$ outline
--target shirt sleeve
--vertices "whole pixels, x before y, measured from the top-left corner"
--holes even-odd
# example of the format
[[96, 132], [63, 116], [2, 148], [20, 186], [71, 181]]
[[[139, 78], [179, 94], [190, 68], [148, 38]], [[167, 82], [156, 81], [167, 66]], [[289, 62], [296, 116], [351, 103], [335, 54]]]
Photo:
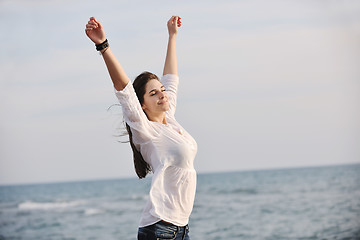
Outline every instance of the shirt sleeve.
[[174, 116], [175, 114], [177, 99], [177, 91], [179, 82], [179, 78], [177, 75], [173, 74], [167, 74], [163, 76], [162, 75], [161, 81], [165, 88], [169, 96], [169, 107], [168, 114]]
[[133, 133], [133, 142], [139, 151], [139, 145], [153, 138], [157, 134], [154, 128], [150, 124], [148, 119], [144, 112], [136, 95], [135, 91], [131, 82], [129, 82], [123, 90], [119, 91], [115, 89], [115, 93], [122, 107], [122, 111], [124, 116], [125, 121], [130, 127]]

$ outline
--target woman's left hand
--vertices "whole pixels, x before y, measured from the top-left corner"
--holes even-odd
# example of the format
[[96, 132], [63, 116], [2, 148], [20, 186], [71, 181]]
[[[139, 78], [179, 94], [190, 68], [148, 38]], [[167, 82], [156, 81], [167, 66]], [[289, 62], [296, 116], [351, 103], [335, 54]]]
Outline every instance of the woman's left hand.
[[169, 35], [176, 35], [178, 31], [178, 27], [182, 26], [181, 25], [181, 18], [178, 16], [172, 16], [167, 23]]

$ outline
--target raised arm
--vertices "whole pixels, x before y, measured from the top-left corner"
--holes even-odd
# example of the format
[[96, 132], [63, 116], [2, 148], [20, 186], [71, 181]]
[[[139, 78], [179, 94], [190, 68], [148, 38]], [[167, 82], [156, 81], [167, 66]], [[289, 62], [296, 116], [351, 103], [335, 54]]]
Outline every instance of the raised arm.
[[169, 74], [173, 74], [178, 75], [177, 65], [176, 46], [176, 40], [178, 29], [181, 25], [181, 18], [177, 16], [172, 16], [168, 22], [167, 23], [167, 24], [169, 35], [167, 50], [167, 52], [164, 66], [163, 75]]
[[[104, 60], [113, 83], [115, 89], [119, 91], [125, 88], [125, 86], [129, 83], [130, 79], [129, 79], [121, 65], [118, 61], [109, 47], [101, 50], [101, 52]], [[100, 44], [104, 42], [106, 38], [105, 32], [102, 24], [93, 17], [91, 17], [86, 26], [85, 30], [86, 34], [90, 39], [92, 41], [96, 44]]]

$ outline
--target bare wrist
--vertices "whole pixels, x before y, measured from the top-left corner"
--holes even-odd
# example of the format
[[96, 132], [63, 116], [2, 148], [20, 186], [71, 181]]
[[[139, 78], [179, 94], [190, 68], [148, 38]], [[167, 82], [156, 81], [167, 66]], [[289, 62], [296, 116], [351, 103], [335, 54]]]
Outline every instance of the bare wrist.
[[169, 39], [176, 39], [177, 35], [176, 33], [172, 33], [174, 34], [169, 34]]

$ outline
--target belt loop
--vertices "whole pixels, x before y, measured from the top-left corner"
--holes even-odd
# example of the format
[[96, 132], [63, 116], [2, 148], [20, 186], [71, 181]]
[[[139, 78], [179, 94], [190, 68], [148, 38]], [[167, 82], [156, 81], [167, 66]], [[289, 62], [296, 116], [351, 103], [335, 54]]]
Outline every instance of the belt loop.
[[185, 239], [186, 231], [188, 225], [184, 226], [183, 229], [182, 240], [184, 240]]

